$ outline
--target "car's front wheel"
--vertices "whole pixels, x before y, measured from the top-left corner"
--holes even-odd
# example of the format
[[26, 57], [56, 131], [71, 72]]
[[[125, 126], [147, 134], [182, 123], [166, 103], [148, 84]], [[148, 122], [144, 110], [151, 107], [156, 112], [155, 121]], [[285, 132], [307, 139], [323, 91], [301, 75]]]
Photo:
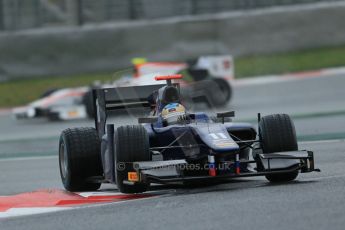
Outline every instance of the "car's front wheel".
[[[259, 135], [261, 147], [263, 153], [271, 153], [289, 151], [298, 151], [298, 146], [297, 141], [294, 124], [290, 117], [286, 114], [275, 114], [262, 117], [259, 126]], [[297, 178], [299, 172], [297, 170], [292, 172], [286, 173], [282, 173], [266, 175], [266, 178], [271, 182], [284, 182], [291, 181]]]

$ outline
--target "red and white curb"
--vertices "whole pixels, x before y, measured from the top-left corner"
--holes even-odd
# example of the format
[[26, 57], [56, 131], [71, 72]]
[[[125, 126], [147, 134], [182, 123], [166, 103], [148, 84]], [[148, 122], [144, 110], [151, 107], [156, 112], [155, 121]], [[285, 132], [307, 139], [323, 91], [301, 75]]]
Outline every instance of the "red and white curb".
[[233, 82], [235, 86], [256, 85], [274, 83], [287, 81], [291, 81], [304, 79], [308, 78], [327, 77], [338, 76], [336, 75], [344, 74], [344, 78], [345, 76], [345, 67], [341, 67], [337, 68], [330, 68], [312, 71], [299, 72], [280, 75], [274, 75], [258, 76], [250, 78], [238, 79], [234, 80], [234, 82]]
[[42, 190], [9, 196], [0, 196], [0, 218], [5, 218], [22, 216], [69, 210], [77, 208], [99, 204], [121, 202], [132, 200], [135, 200], [153, 197], [164, 194], [164, 191], [155, 192], [155, 191], [139, 194], [125, 194], [117, 192], [93, 192], [73, 193], [62, 190], [55, 189]]

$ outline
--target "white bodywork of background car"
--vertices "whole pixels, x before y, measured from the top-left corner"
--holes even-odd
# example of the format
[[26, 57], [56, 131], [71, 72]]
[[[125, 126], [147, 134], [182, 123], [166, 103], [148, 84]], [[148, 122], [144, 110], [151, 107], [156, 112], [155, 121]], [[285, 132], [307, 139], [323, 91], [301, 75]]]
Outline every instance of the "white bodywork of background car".
[[[57, 119], [64, 120], [87, 118], [85, 106], [82, 101], [84, 94], [91, 89], [88, 87], [80, 87], [76, 88], [72, 88], [60, 89], [45, 97], [32, 102], [26, 106], [14, 108], [12, 112], [16, 119], [25, 119], [37, 117], [37, 109], [48, 111], [57, 114]], [[136, 66], [136, 70], [137, 72], [135, 76], [125, 76], [110, 83], [98, 85], [102, 88], [145, 85], [156, 84], [161, 84], [161, 82], [155, 81], [154, 77], [158, 75], [166, 75], [175, 74], [187, 68], [189, 64], [181, 62], [148, 62]], [[194, 68], [199, 69], [206, 69], [209, 71], [210, 77], [226, 79], [230, 81], [234, 78], [234, 64], [232, 56], [228, 55], [216, 55], [212, 56], [205, 56], [199, 57]], [[184, 81], [178, 81], [183, 85]]]
[[90, 89], [87, 87], [80, 87], [78, 88], [70, 88], [62, 89], [58, 90], [43, 98], [36, 100], [32, 102], [26, 106], [14, 108], [12, 112], [15, 118], [20, 119], [30, 118], [34, 118], [38, 116], [37, 112], [38, 108], [40, 110], [48, 111], [51, 113], [57, 113], [57, 119], [64, 120], [68, 120], [87, 117], [85, 107], [82, 102], [83, 95]]

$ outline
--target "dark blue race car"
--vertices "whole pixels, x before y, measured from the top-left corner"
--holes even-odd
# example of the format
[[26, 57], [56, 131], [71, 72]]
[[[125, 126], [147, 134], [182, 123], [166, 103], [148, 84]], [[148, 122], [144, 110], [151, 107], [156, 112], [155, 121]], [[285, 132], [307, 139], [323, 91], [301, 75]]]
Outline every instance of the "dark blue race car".
[[[95, 128], [76, 128], [63, 130], [60, 138], [59, 153], [60, 172], [63, 184], [67, 191], [79, 191], [96, 190], [104, 183], [115, 183], [122, 193], [138, 193], [146, 191], [151, 183], [165, 183], [180, 182], [193, 184], [218, 179], [257, 176], [265, 176], [270, 182], [286, 182], [296, 179], [299, 173], [318, 171], [314, 166], [313, 152], [304, 150], [299, 152], [297, 143], [294, 125], [289, 116], [285, 114], [275, 114], [262, 117], [258, 116], [258, 132], [251, 124], [231, 122], [234, 111], [218, 113], [214, 116], [210, 116], [205, 113], [189, 113], [184, 107], [180, 97], [179, 83], [171, 83], [173, 79], [181, 78], [181, 75], [155, 77], [158, 80], [166, 80], [166, 84], [102, 89], [93, 90], [94, 104], [96, 109], [95, 116]], [[145, 107], [150, 108], [150, 116], [138, 118], [138, 125], [122, 125], [118, 127], [107, 123], [107, 113], [112, 110]]]

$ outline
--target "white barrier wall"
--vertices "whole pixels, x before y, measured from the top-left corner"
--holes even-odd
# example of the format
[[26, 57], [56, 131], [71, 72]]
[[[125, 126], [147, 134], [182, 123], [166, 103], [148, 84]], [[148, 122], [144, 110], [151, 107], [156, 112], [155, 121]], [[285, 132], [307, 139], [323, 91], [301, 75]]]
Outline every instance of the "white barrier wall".
[[109, 71], [128, 66], [131, 58], [144, 56], [151, 60], [184, 60], [207, 54], [226, 54], [230, 53], [235, 56], [297, 50], [307, 48], [345, 44], [345, 3], [340, 1], [335, 3], [306, 5], [302, 6], [273, 8], [262, 10], [245, 11], [213, 15], [118, 23], [114, 24], [89, 25], [82, 27], [72, 27], [45, 29], [0, 33], [0, 68], [2, 75], [6, 74], [11, 77], [20, 77], [56, 75], [103, 71]]

